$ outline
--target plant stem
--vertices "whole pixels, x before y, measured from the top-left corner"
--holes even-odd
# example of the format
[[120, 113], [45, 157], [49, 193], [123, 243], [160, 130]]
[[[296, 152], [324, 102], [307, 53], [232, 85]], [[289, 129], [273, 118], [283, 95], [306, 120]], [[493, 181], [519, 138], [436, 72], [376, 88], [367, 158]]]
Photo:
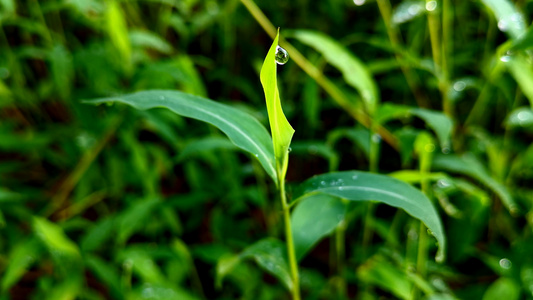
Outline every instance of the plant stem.
[[283, 211], [285, 228], [286, 239], [286, 243], [291, 274], [293, 282], [292, 293], [293, 300], [300, 300], [299, 275], [298, 270], [298, 266], [295, 253], [294, 246], [290, 216], [290, 207], [287, 202], [285, 190], [285, 176], [280, 176], [280, 193]]
[[395, 56], [405, 77], [406, 81], [414, 96], [417, 103], [419, 107], [429, 108], [429, 103], [427, 99], [424, 94], [422, 94], [419, 88], [419, 79], [417, 75], [404, 63], [402, 61], [401, 55], [397, 53], [401, 48], [401, 40], [399, 34], [395, 28], [391, 23], [391, 5], [389, 0], [377, 0], [378, 7], [381, 15], [385, 23], [385, 25], [389, 39], [395, 51]]

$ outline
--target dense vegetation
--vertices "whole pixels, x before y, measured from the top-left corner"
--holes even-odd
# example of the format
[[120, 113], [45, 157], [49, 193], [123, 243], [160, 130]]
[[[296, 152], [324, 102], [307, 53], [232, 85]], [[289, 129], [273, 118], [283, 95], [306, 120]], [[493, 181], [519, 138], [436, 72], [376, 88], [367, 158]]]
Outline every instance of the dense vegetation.
[[[530, 0], [432, 0], [424, 1], [354, 0], [296, 1], [210, 0], [47, 0], [0, 0], [0, 299], [502, 299], [533, 299], [533, 30], [529, 30], [533, 4]], [[285, 64], [275, 64], [278, 41], [291, 57]]]

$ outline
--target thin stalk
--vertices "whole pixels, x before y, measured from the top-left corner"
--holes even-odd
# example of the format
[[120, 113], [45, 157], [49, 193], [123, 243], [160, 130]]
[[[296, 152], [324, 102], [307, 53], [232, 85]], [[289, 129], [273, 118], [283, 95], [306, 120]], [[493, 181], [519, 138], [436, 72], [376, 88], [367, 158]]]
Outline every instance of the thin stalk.
[[347, 298], [347, 288], [346, 281], [343, 275], [344, 268], [345, 254], [345, 240], [346, 222], [343, 220], [337, 227], [335, 231], [335, 245], [337, 272], [339, 279], [338, 294], [342, 300]]
[[298, 266], [295, 253], [294, 246], [290, 216], [290, 207], [287, 202], [285, 190], [285, 180], [284, 176], [280, 176], [280, 193], [283, 211], [286, 239], [286, 243], [291, 274], [293, 282], [292, 292], [291, 290], [293, 300], [300, 300], [299, 275], [298, 270]]
[[430, 104], [424, 94], [422, 94], [419, 88], [419, 83], [420, 81], [417, 75], [407, 66], [402, 61], [402, 57], [397, 51], [401, 49], [401, 39], [399, 34], [396, 29], [391, 23], [391, 15], [392, 17], [391, 6], [389, 0], [377, 0], [378, 7], [381, 15], [384, 21], [389, 39], [395, 51], [395, 56], [399, 64], [403, 74], [411, 91], [415, 97], [417, 103], [419, 107], [429, 108]]
[[[310, 62], [294, 47], [283, 38], [280, 36], [280, 43], [290, 54], [291, 59], [305, 72], [319, 84], [331, 97], [338, 105], [357, 121], [369, 129], [373, 120], [363, 110], [355, 108], [348, 98], [332, 82], [323, 75], [323, 73]], [[275, 27], [252, 0], [240, 0], [260, 25], [261, 25], [268, 35], [274, 38], [277, 32]], [[376, 130], [384, 140], [395, 149], [399, 149], [398, 141], [387, 129], [379, 125]]]

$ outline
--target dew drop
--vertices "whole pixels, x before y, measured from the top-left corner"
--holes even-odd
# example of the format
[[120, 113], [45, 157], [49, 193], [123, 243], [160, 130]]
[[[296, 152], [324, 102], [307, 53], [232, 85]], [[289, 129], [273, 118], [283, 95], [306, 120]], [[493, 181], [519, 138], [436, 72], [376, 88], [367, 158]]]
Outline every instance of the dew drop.
[[341, 191], [344, 189], [344, 188], [342, 186], [338, 188], [340, 192]]
[[426, 10], [429, 11], [434, 11], [437, 7], [437, 2], [433, 0], [434, 1], [430, 1], [426, 3]]
[[431, 143], [427, 144], [426, 143], [425, 148], [424, 146], [426, 152], [433, 152], [435, 149], [435, 145]]
[[503, 32], [506, 32], [508, 29], [508, 22], [506, 20], [502, 19], [499, 20], [497, 25], [499, 29]]
[[258, 157], [258, 154], [254, 154], [255, 157]]
[[352, 178], [354, 180], [356, 180], [358, 177], [358, 175], [353, 175]]
[[510, 269], [512, 267], [512, 263], [509, 259], [505, 258], [502, 258], [499, 262], [500, 267], [504, 269]]
[[442, 149], [442, 153], [445, 154], [449, 154], [450, 152], [450, 148], [448, 147], [443, 147]]
[[320, 184], [320, 185], [325, 186], [326, 184], [326, 182], [325, 181], [321, 181]]
[[421, 7], [419, 5], [413, 4], [408, 8], [408, 13], [413, 16], [416, 16], [420, 11]]
[[437, 186], [441, 188], [446, 188], [450, 186], [451, 186], [451, 184], [448, 180], [442, 179], [441, 179], [437, 181]]
[[505, 62], [509, 62], [511, 60], [511, 56], [507, 55], [503, 56], [500, 58], [500, 61]]
[[455, 82], [453, 86], [454, 90], [458, 92], [463, 91], [466, 87], [466, 83], [463, 81], [458, 81], [456, 82]]
[[366, 1], [367, 0], [355, 0], [353, 1], [355, 5], [360, 6], [364, 5]]
[[292, 148], [290, 147], [288, 147], [287, 151], [290, 152], [292, 151]]
[[164, 100], [166, 98], [163, 96], [158, 97], [161, 99], [159, 100]]
[[381, 141], [381, 137], [380, 135], [376, 133], [377, 134], [373, 134], [372, 137], [372, 141], [375, 143], [379, 143]]
[[283, 65], [288, 62], [289, 58], [289, 55], [287, 51], [283, 48], [279, 46], [277, 46], [275, 56], [275, 60], [278, 65]]

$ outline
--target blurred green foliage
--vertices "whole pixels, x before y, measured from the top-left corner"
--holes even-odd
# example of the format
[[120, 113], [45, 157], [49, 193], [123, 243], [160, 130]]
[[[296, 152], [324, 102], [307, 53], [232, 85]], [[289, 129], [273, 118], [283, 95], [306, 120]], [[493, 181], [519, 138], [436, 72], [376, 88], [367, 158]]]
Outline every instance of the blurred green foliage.
[[[263, 29], [270, 30], [247, 0], [109, 0], [0, 0], [0, 299], [288, 299], [289, 276], [284, 255], [282, 216], [275, 183], [252, 155], [237, 148], [215, 127], [159, 109], [139, 111], [120, 104], [96, 106], [84, 104], [82, 100], [156, 89], [176, 90], [224, 103], [255, 117], [268, 129], [268, 117], [258, 70], [273, 40]], [[385, 0], [259, 1], [255, 3], [286, 38], [279, 43], [290, 51], [291, 60], [276, 71], [284, 112], [295, 130], [287, 177], [289, 200], [299, 196], [299, 184], [311, 176], [331, 171], [370, 170], [391, 175], [419, 187], [434, 203], [443, 222], [447, 241], [446, 261], [438, 264], [431, 259], [438, 249], [433, 238], [427, 238], [417, 221], [403, 211], [387, 206], [343, 201], [323, 194], [294, 203], [293, 224], [305, 246], [298, 250], [302, 299], [533, 299], [533, 32], [530, 28], [533, 0], [485, 0], [391, 1]]]

